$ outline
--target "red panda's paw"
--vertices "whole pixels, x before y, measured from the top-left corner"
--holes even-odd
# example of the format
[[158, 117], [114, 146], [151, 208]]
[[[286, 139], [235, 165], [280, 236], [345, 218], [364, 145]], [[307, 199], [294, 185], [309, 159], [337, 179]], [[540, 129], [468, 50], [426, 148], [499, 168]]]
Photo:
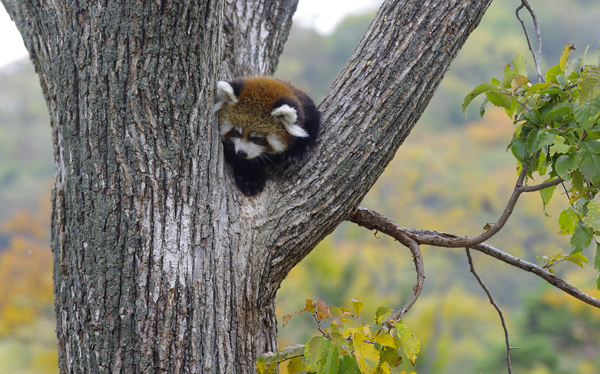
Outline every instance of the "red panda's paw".
[[305, 149], [299, 150], [291, 149], [286, 153], [285, 158], [288, 164], [295, 164], [303, 162], [307, 157], [307, 150]]
[[255, 176], [251, 177], [250, 175], [245, 175], [239, 174], [235, 176], [236, 186], [247, 196], [255, 196], [263, 191], [266, 183], [266, 179], [263, 175]]

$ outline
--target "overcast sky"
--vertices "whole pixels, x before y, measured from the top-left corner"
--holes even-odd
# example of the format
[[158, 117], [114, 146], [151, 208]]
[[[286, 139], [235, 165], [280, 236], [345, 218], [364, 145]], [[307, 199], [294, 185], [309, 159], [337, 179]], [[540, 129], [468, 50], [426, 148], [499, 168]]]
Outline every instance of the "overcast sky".
[[[295, 22], [300, 22], [305, 25], [313, 26], [323, 33], [331, 32], [337, 23], [344, 17], [349, 14], [355, 14], [369, 11], [377, 7], [381, 0], [300, 0], [295, 17]], [[0, 5], [0, 67], [16, 59], [26, 56], [27, 52], [23, 44], [21, 37], [13, 23], [1, 4]]]

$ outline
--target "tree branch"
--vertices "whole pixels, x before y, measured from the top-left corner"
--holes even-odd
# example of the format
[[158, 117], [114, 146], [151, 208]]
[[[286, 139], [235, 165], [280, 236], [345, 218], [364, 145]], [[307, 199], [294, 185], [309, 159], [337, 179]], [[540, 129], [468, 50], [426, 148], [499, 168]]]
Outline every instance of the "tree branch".
[[508, 369], [509, 374], [512, 374], [512, 369], [510, 357], [510, 351], [511, 349], [509, 339], [509, 335], [505, 320], [502, 311], [498, 305], [495, 301], [490, 291], [485, 284], [475, 269], [472, 257], [469, 248], [465, 248], [471, 272], [475, 277], [480, 285], [488, 296], [490, 302], [494, 307], [497, 311], [500, 317], [502, 325], [504, 330], [506, 346], [506, 358]]
[[456, 239], [449, 247], [470, 247], [484, 242], [493, 236], [502, 229], [512, 214], [513, 211], [520, 196], [523, 192], [532, 192], [537, 191], [560, 184], [564, 181], [560, 178], [537, 185], [533, 186], [528, 186], [522, 185], [527, 174], [528, 166], [524, 165], [522, 170], [519, 176], [512, 194], [503, 213], [495, 224], [490, 228], [478, 236], [472, 238], [468, 237], [464, 237], [460, 239]]
[[[541, 34], [538, 22], [537, 17], [533, 9], [530, 5], [527, 0], [522, 0], [521, 4], [516, 10], [516, 15], [522, 26], [528, 43], [529, 48], [532, 53], [537, 73], [537, 82], [539, 83], [545, 81], [541, 73], [540, 61], [542, 49], [542, 45]], [[532, 17], [537, 38], [537, 56], [533, 49], [530, 40], [525, 24], [522, 18], [520, 17], [519, 12], [523, 7], [526, 7]]]
[[418, 243], [414, 240], [406, 235], [396, 224], [389, 220], [386, 222], [382, 219], [388, 219], [375, 212], [373, 214], [379, 215], [380, 220], [383, 224], [376, 225], [376, 221], [371, 218], [365, 211], [358, 208], [350, 217], [350, 221], [368, 229], [379, 231], [392, 237], [411, 250], [415, 264], [415, 268], [417, 275], [417, 282], [413, 288], [413, 293], [407, 303], [395, 313], [390, 316], [387, 321], [395, 320], [396, 321], [400, 320], [403, 316], [412, 306], [418, 298], [422, 290], [425, 278], [424, 273], [424, 264]]
[[[322, 240], [353, 212], [381, 174], [412, 129], [435, 91], [450, 63], [454, 59], [467, 37], [476, 27], [491, 1], [469, 2], [458, 0], [434, 0], [427, 3], [415, 0], [385, 0], [350, 60], [341, 71], [319, 106], [322, 116], [322, 125], [318, 139], [306, 162], [299, 167], [290, 167], [277, 179], [267, 185], [261, 195], [253, 199], [245, 199], [242, 210], [250, 225], [246, 232], [269, 235], [264, 241], [273, 249], [269, 262], [272, 266], [263, 273], [265, 280], [264, 295], [274, 293], [288, 272]], [[274, 227], [285, 227], [272, 235]]]
[[298, 0], [253, 0], [251, 4], [244, 0], [224, 1], [223, 26], [225, 45], [221, 67], [221, 79], [229, 79], [239, 76], [273, 74], [277, 66], [279, 57], [282, 52], [292, 24], [292, 17], [297, 8]]
[[[388, 218], [376, 212], [370, 210], [360, 206], [348, 219], [353, 222], [359, 214], [362, 221], [368, 222], [369, 227], [384, 232], [388, 226], [392, 226], [395, 230], [404, 232], [410, 238], [414, 240], [420, 245], [425, 244], [440, 247], [453, 248], [457, 247], [456, 243], [465, 241], [470, 238], [461, 237], [453, 234], [428, 230], [421, 230], [402, 228]], [[560, 278], [537, 265], [533, 264], [511, 255], [484, 243], [480, 243], [469, 247], [486, 254], [510, 265], [535, 274], [557, 288], [588, 304], [600, 308], [600, 300], [589, 295], [572, 286]]]

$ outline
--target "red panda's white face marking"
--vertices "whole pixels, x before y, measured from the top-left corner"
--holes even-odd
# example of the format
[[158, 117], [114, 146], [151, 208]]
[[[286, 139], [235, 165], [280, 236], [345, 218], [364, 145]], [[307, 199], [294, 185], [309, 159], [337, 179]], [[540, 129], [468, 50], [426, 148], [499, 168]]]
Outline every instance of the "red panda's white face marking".
[[282, 152], [286, 150], [286, 145], [274, 134], [270, 134], [265, 137], [267, 141], [276, 152]]
[[221, 137], [223, 137], [234, 128], [233, 124], [230, 123], [226, 121], [222, 121], [224, 122], [220, 124], [219, 129], [219, 130]]
[[251, 141], [241, 138], [233, 138], [232, 141], [235, 147], [236, 154], [241, 158], [252, 159], [260, 156], [266, 153], [264, 147]]

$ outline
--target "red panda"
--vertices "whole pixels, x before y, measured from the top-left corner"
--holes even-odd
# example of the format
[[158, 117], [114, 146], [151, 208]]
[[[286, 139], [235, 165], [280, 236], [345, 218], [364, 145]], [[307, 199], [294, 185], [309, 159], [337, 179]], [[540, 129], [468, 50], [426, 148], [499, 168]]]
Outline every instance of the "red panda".
[[286, 162], [290, 164], [301, 162], [307, 155], [308, 149], [316, 140], [320, 125], [320, 114], [311, 98], [301, 90], [290, 83], [271, 77], [248, 77], [246, 78], [237, 78], [232, 81], [219, 81], [217, 89], [218, 101], [214, 108], [218, 115], [219, 130], [224, 147], [225, 160], [233, 166], [233, 171], [237, 187], [247, 196], [259, 194], [264, 188], [267, 178], [266, 169]]

